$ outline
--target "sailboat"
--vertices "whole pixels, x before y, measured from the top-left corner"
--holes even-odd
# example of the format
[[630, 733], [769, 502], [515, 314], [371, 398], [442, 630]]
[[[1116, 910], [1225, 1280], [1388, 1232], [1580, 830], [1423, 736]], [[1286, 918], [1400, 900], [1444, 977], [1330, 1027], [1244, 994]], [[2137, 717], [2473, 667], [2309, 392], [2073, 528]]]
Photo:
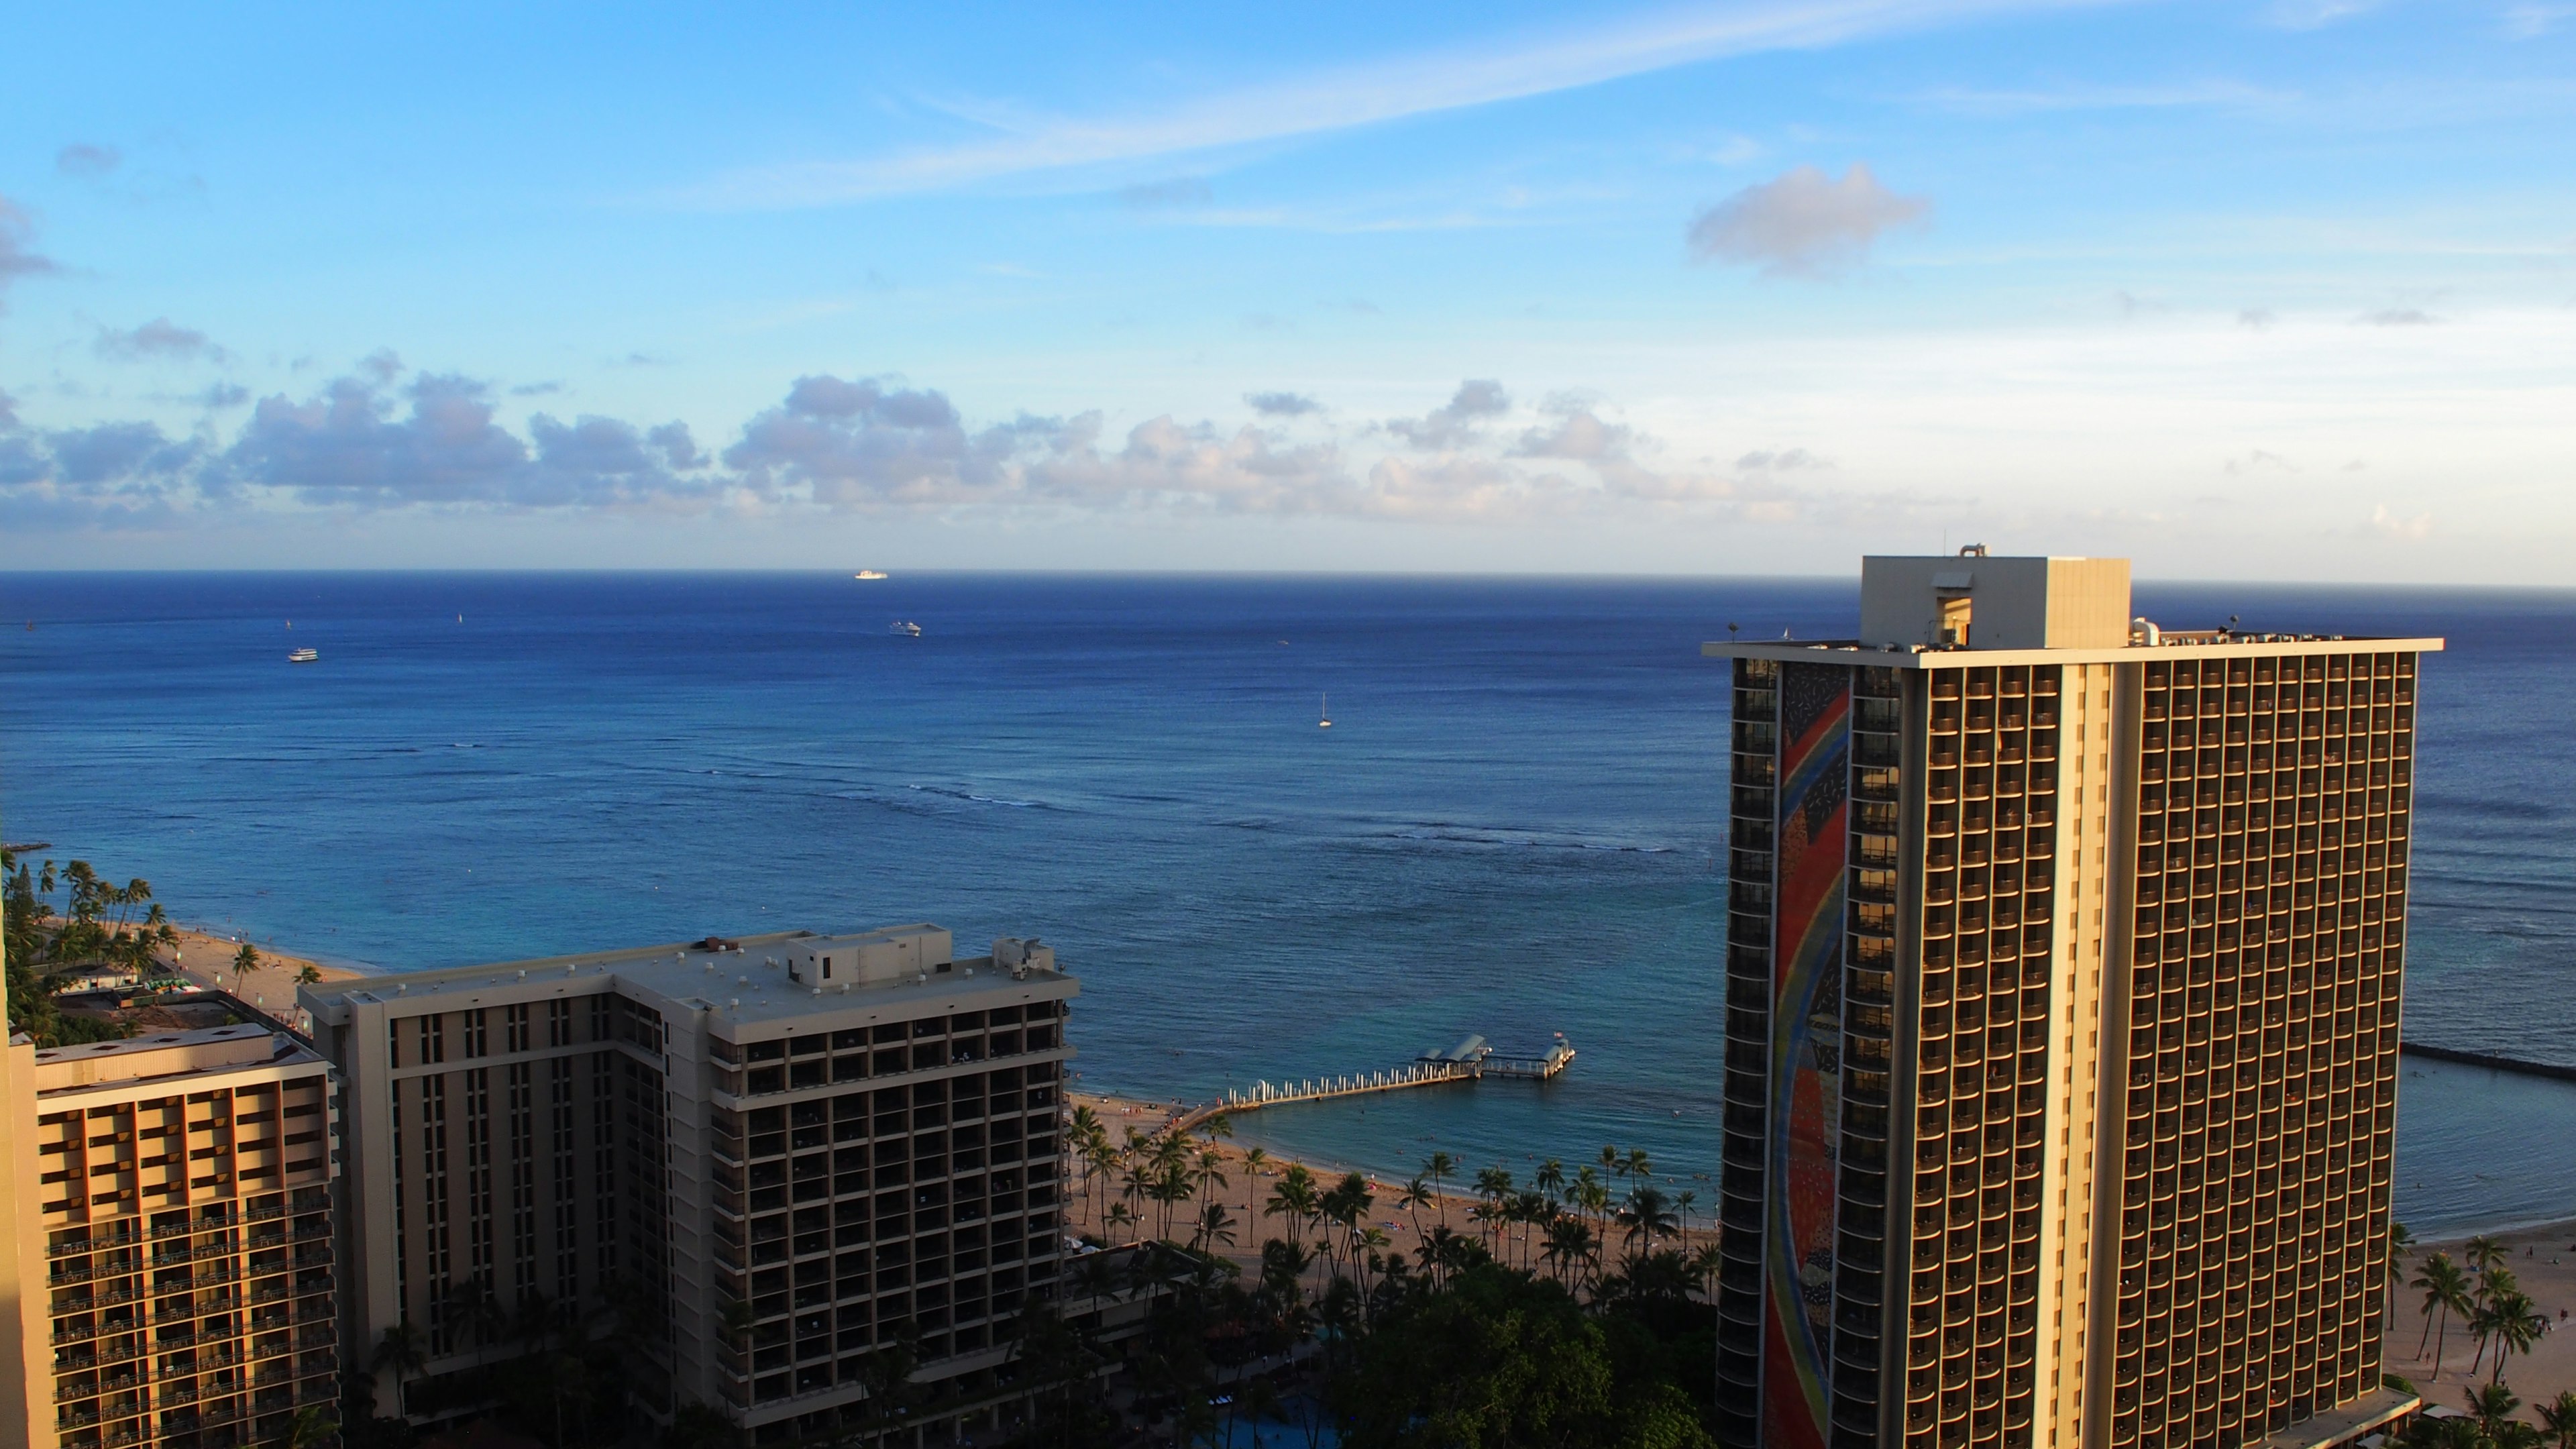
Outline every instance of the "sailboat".
[[1320, 696], [1319, 711], [1319, 728], [1328, 729], [1332, 727], [1328, 704], [1329, 697], [1328, 693]]

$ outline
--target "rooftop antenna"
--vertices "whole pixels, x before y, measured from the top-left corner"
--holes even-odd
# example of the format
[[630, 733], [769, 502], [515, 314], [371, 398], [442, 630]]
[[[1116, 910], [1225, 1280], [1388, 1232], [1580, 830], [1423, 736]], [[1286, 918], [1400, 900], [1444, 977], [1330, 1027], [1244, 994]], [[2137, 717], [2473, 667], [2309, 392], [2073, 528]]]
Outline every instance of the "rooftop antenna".
[[1735, 639], [1741, 626], [1735, 622], [1730, 622], [1725, 625], [1729, 632], [1731, 642]]

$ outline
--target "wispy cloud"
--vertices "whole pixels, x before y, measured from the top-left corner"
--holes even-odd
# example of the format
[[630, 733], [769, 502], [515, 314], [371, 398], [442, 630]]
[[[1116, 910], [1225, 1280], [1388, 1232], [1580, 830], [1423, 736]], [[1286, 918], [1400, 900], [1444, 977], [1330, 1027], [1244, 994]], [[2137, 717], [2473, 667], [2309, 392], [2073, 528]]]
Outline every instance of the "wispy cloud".
[[72, 143], [61, 148], [56, 157], [56, 169], [61, 175], [84, 178], [103, 177], [116, 170], [123, 160], [120, 150], [112, 146], [90, 143]]
[[51, 259], [29, 250], [27, 244], [33, 230], [31, 218], [5, 196], [0, 196], [0, 304], [5, 304], [5, 294], [10, 284], [21, 277], [54, 273], [61, 269]]
[[2192, 82], [2119, 86], [2075, 85], [2011, 88], [1946, 87], [1910, 94], [1904, 100], [1957, 113], [1998, 117], [2056, 112], [2090, 110], [2210, 108], [2241, 109], [2284, 105], [2298, 100], [2298, 95], [2226, 79]]
[[203, 359], [220, 363], [229, 359], [229, 354], [200, 330], [179, 326], [164, 315], [128, 330], [101, 328], [93, 344], [98, 355], [106, 360], [128, 362], [163, 360], [185, 361]]
[[1213, 200], [1213, 189], [1203, 177], [1180, 177], [1155, 182], [1134, 184], [1121, 189], [1117, 195], [1123, 204], [1141, 210], [1180, 206], [1204, 206]]
[[2512, 38], [2522, 40], [2538, 38], [2554, 30], [2560, 23], [2576, 17], [2576, 4], [2554, 3], [2525, 3], [2511, 6], [2504, 11], [2503, 20], [2504, 32]]
[[2276, 0], [2265, 10], [2265, 18], [2271, 25], [2290, 30], [2313, 30], [2336, 24], [2380, 8], [2382, 0]]
[[813, 161], [741, 170], [683, 194], [687, 203], [722, 209], [779, 209], [830, 205], [966, 185], [1040, 172], [1132, 162], [1290, 139], [1549, 94], [1696, 63], [1769, 51], [1821, 48], [1891, 33], [1940, 27], [2005, 14], [2092, 7], [2108, 0], [1743, 0], [1621, 20], [1588, 30], [1526, 36], [1513, 43], [1409, 56], [1243, 88], [1148, 114], [1004, 123], [1004, 135], [853, 160]]

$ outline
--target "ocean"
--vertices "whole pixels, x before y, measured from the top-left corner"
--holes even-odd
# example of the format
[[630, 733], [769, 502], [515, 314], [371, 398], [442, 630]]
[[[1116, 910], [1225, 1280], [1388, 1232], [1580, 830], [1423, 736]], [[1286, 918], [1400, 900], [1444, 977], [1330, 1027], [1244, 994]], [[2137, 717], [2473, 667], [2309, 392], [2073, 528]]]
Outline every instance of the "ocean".
[[[398, 971], [725, 933], [938, 921], [968, 949], [1001, 934], [1044, 937], [1084, 982], [1074, 1030], [1082, 1088], [1191, 1101], [1258, 1080], [1379, 1069], [1476, 1032], [1509, 1049], [1567, 1037], [1580, 1058], [1551, 1085], [1494, 1081], [1251, 1115], [1245, 1138], [1401, 1178], [1433, 1150], [1513, 1168], [1639, 1146], [1706, 1210], [1717, 1148], [1727, 685], [1703, 638], [1848, 633], [1857, 601], [1849, 581], [924, 574], [863, 583], [844, 574], [0, 574], [0, 578], [0, 832], [150, 883], [175, 914], [296, 952]], [[2576, 1064], [2576, 593], [2143, 585], [2138, 608], [2168, 625], [2448, 636], [2424, 672], [2407, 1035], [2428, 1042]], [[2419, 1234], [2576, 1215], [2576, 1086], [2413, 1061], [2401, 1101], [2398, 1211]]]

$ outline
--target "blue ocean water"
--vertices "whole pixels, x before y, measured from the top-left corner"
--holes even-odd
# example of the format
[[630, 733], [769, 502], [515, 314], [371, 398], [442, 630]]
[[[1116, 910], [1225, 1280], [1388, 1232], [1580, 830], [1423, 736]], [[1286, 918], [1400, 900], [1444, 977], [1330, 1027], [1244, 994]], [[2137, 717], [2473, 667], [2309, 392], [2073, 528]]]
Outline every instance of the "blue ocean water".
[[[180, 914], [302, 951], [400, 970], [728, 932], [939, 920], [966, 941], [1040, 934], [1086, 982], [1075, 1034], [1087, 1087], [1201, 1099], [1230, 1083], [1386, 1066], [1470, 1032], [1529, 1047], [1563, 1031], [1582, 1056], [1547, 1088], [1496, 1082], [1255, 1116], [1246, 1135], [1394, 1174], [1437, 1147], [1479, 1164], [1643, 1145], [1681, 1187], [1714, 1168], [1727, 679], [1696, 647], [1734, 621], [1754, 635], [1846, 633], [1857, 603], [1847, 582], [928, 575], [865, 583], [840, 575], [14, 575], [0, 579], [0, 829], [152, 883]], [[2576, 778], [2576, 594], [2143, 587], [2139, 607], [2169, 623], [2450, 636], [2425, 673], [2410, 1036], [2576, 1063], [2576, 842], [2565, 783]], [[2401, 1111], [2401, 1211], [2419, 1228], [2576, 1215], [2576, 1088], [2415, 1064]]]

